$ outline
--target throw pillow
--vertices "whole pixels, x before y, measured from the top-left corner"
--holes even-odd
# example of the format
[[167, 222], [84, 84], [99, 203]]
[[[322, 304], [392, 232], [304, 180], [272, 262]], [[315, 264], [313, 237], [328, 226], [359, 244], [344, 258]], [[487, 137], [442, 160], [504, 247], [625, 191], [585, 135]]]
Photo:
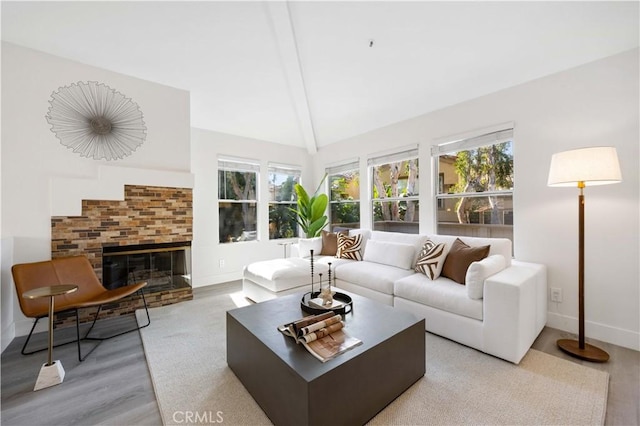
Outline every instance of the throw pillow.
[[306, 258], [310, 257], [310, 250], [313, 250], [314, 254], [314, 257], [320, 253], [322, 249], [322, 240], [319, 236], [315, 238], [300, 238], [298, 241], [299, 253], [299, 257]]
[[337, 234], [337, 250], [336, 257], [344, 259], [362, 260], [361, 250], [362, 242], [362, 234], [357, 234], [353, 236], [349, 236], [341, 234]]
[[338, 233], [347, 235], [349, 233], [342, 231], [337, 233], [333, 233], [322, 230], [322, 251], [318, 254], [324, 255], [335, 256], [337, 252], [337, 237]]
[[414, 270], [417, 272], [425, 274], [429, 279], [433, 280], [439, 277], [443, 268], [444, 262], [447, 255], [446, 246], [444, 243], [437, 244], [430, 240], [427, 240], [423, 246], [418, 256]]
[[415, 258], [415, 249], [414, 245], [397, 243], [387, 241], [369, 240], [364, 251], [363, 260], [367, 261], [396, 267], [407, 270], [411, 270], [414, 258]]
[[491, 255], [480, 261], [472, 262], [467, 271], [465, 281], [466, 281], [467, 293], [468, 297], [472, 299], [482, 299], [483, 295], [484, 281], [489, 277], [505, 269], [506, 265], [505, 258], [501, 255]]
[[458, 238], [456, 238], [447, 255], [443, 267], [441, 275], [451, 279], [456, 282], [464, 285], [467, 271], [472, 262], [481, 260], [488, 256], [490, 250], [490, 246], [470, 247]]

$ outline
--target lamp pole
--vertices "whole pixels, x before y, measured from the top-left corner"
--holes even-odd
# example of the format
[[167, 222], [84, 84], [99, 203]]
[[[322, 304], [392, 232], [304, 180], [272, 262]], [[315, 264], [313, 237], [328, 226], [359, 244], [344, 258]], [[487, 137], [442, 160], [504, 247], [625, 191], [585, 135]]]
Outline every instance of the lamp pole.
[[585, 298], [584, 291], [584, 271], [585, 265], [584, 260], [585, 254], [585, 206], [584, 193], [585, 181], [578, 181], [579, 194], [578, 201], [578, 216], [579, 214], [578, 229], [579, 236], [578, 243], [579, 248], [578, 267], [578, 284], [579, 320], [578, 341], [570, 339], [561, 339], [557, 341], [558, 347], [563, 351], [574, 357], [594, 362], [606, 362], [609, 358], [609, 354], [601, 349], [585, 342], [585, 309], [584, 302]]
[[578, 181], [578, 187], [580, 192], [578, 199], [579, 221], [578, 227], [579, 231], [579, 254], [578, 265], [579, 269], [578, 276], [579, 298], [579, 350], [585, 350], [585, 334], [584, 325], [585, 321], [584, 314], [585, 309], [584, 304], [584, 256], [585, 249], [584, 226], [585, 219], [584, 214], [585, 209], [584, 202], [584, 189], [585, 185], [584, 181]]

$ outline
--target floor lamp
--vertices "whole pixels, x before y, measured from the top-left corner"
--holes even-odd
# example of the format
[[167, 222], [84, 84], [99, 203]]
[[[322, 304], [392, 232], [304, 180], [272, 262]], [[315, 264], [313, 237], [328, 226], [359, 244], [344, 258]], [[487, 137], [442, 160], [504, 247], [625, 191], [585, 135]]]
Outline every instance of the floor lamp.
[[585, 186], [612, 184], [622, 182], [621, 174], [616, 149], [612, 147], [593, 147], [555, 153], [552, 157], [548, 179], [548, 186], [566, 187], [577, 186], [579, 190], [578, 204], [579, 222], [579, 260], [578, 264], [579, 308], [579, 328], [578, 341], [570, 339], [561, 339], [556, 342], [561, 350], [577, 358], [595, 362], [606, 362], [610, 356], [604, 351], [592, 345], [585, 343], [584, 322], [584, 199], [583, 190]]

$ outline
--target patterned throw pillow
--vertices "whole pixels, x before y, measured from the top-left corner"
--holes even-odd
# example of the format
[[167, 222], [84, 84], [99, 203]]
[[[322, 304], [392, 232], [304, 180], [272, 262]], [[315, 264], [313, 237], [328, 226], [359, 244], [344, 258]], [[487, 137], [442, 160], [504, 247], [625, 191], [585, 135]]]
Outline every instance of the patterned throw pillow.
[[357, 260], [359, 261], [362, 260], [361, 250], [362, 242], [362, 234], [357, 234], [353, 236], [349, 236], [341, 234], [336, 235], [338, 239], [337, 246], [338, 244], [336, 256], [337, 258]]
[[436, 244], [431, 240], [427, 240], [423, 246], [419, 254], [416, 262], [415, 271], [424, 274], [432, 280], [434, 280], [440, 276], [446, 255], [446, 246], [444, 243]]

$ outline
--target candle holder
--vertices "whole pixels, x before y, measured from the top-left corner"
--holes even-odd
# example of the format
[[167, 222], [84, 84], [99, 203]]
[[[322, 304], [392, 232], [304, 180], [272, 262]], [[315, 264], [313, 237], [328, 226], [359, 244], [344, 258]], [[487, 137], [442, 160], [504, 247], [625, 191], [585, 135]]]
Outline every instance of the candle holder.
[[314, 288], [314, 251], [312, 248], [310, 251], [310, 261], [311, 281], [311, 294], [313, 294]]

